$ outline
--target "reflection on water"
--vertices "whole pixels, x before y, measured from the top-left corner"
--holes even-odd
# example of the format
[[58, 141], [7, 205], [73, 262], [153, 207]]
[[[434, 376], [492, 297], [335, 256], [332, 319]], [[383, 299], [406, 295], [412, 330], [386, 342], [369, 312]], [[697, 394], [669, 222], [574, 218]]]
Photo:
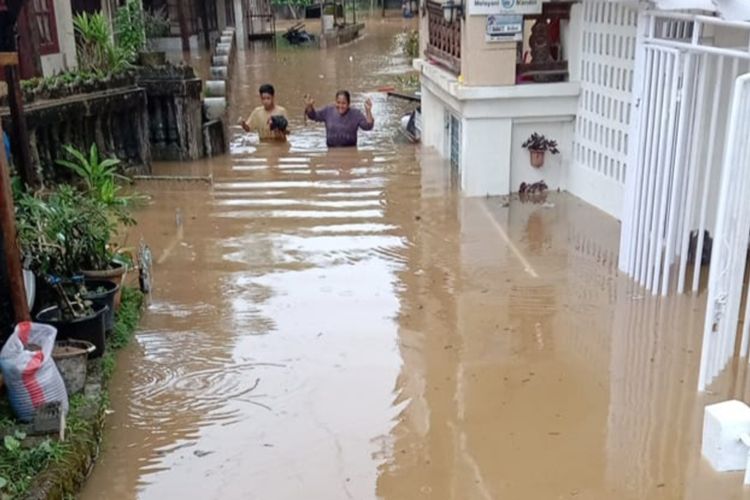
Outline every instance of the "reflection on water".
[[[277, 85], [280, 102], [292, 112], [290, 145], [262, 144], [233, 127], [231, 155], [201, 162], [158, 165], [159, 174], [212, 175], [213, 183], [152, 181], [138, 186], [154, 199], [140, 215], [138, 230], [154, 249], [156, 291], [135, 343], [120, 356], [103, 454], [83, 495], [85, 499], [171, 498], [302, 499], [680, 499], [743, 498], [740, 475], [714, 475], [698, 457], [702, 404], [745, 391], [733, 372], [704, 400], [694, 392], [702, 313], [702, 298], [652, 299], [616, 274], [618, 224], [568, 195], [551, 194], [546, 204], [460, 199], [453, 190], [450, 168], [433, 154], [399, 142], [395, 128], [408, 107], [373, 92], [408, 62], [392, 52], [391, 36], [402, 26], [401, 22], [373, 23], [366, 39], [335, 51], [249, 51], [239, 56], [229, 123], [255, 106], [255, 88], [267, 80]], [[339, 88], [351, 88], [358, 106], [368, 94], [375, 99], [376, 131], [362, 135], [361, 150], [325, 151], [323, 129], [303, 122], [301, 96], [311, 91], [322, 103]]]

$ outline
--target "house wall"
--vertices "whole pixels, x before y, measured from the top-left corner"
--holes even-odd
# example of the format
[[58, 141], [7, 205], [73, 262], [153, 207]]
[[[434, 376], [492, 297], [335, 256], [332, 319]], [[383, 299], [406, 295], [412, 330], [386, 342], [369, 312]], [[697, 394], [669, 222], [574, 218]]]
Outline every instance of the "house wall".
[[485, 38], [487, 16], [467, 16], [462, 27], [462, 50], [461, 71], [465, 85], [474, 86], [507, 85], [515, 85], [515, 69], [517, 53], [515, 42], [487, 42]]
[[605, 0], [585, 0], [581, 6], [572, 11], [571, 27], [580, 26], [579, 55], [569, 57], [577, 60], [581, 84], [581, 98], [579, 102], [573, 141], [573, 156], [566, 186], [570, 192], [615, 217], [619, 218], [621, 214], [628, 159], [628, 146], [631, 122], [637, 113], [632, 107], [638, 10], [624, 3]]
[[[468, 196], [505, 195], [517, 190], [521, 182], [534, 182], [542, 179], [553, 189], [566, 187], [566, 175], [572, 155], [572, 140], [579, 93], [579, 83], [570, 82], [536, 85], [485, 86], [481, 87], [461, 85], [456, 77], [433, 65], [418, 65], [422, 74], [423, 145], [434, 148], [444, 158], [450, 158], [448, 119], [453, 114], [461, 123], [460, 158], [458, 170], [462, 191]], [[547, 164], [540, 170], [530, 167], [528, 152], [520, 146], [534, 130], [559, 141], [561, 155], [547, 158]]]
[[[446, 115], [460, 118], [462, 131], [459, 176], [464, 194], [471, 196], [497, 195], [517, 191], [520, 184], [544, 180], [550, 188], [565, 189], [616, 218], [620, 216], [627, 166], [630, 123], [636, 113], [632, 110], [637, 16], [637, 6], [628, 1], [585, 0], [572, 6], [570, 19], [561, 24], [561, 35], [566, 58], [569, 62], [569, 82], [561, 84], [539, 84], [515, 85], [516, 43], [491, 44], [484, 40], [486, 16], [468, 16], [463, 27], [462, 78], [457, 78], [433, 65], [422, 65], [423, 143], [434, 148], [446, 159], [450, 156]], [[528, 152], [520, 146], [533, 131], [558, 141], [560, 155], [547, 155], [544, 167], [537, 169], [530, 166]], [[425, 34], [427, 29], [426, 18], [419, 24]]]
[[71, 3], [67, 0], [56, 0], [54, 5], [59, 48], [59, 53], [40, 56], [44, 76], [48, 76], [65, 71], [77, 68], [77, 62], [75, 41]]

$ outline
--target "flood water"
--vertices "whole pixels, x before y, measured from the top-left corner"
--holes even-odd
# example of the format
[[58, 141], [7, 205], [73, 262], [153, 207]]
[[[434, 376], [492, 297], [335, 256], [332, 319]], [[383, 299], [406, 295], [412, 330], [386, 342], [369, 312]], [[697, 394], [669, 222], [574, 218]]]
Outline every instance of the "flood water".
[[[157, 174], [213, 176], [213, 181], [144, 181], [137, 187], [153, 199], [139, 215], [140, 226], [128, 236], [132, 245], [143, 235], [154, 251], [154, 293], [135, 341], [120, 355], [102, 454], [81, 498], [89, 500], [110, 499], [437, 499], [743, 499], [742, 474], [715, 474], [699, 455], [703, 405], [746, 393], [733, 375], [704, 397], [695, 392], [705, 298], [653, 299], [616, 272], [619, 223], [569, 195], [552, 193], [546, 205], [494, 199], [461, 199], [452, 185], [450, 168], [432, 152], [404, 143], [395, 133], [400, 116], [411, 108], [375, 91], [410, 68], [391, 42], [403, 21], [371, 22], [365, 38], [346, 47], [324, 51], [255, 49], [237, 55], [229, 123], [252, 111], [259, 83], [275, 82], [280, 103], [290, 109], [292, 134], [289, 146], [261, 144], [232, 126], [230, 155], [192, 164], [155, 166]], [[309, 91], [323, 105], [340, 87], [352, 90], [356, 107], [369, 95], [375, 100], [376, 131], [362, 134], [359, 150], [326, 151], [323, 130], [302, 120], [302, 96]]]

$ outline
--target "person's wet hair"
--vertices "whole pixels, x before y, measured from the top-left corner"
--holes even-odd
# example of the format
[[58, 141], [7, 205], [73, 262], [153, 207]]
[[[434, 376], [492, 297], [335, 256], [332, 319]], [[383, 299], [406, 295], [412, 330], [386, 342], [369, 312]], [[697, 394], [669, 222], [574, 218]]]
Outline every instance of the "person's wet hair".
[[347, 103], [347, 104], [351, 104], [351, 96], [349, 91], [343, 90], [341, 90], [337, 92], [335, 97], [337, 98], [341, 96], [342, 96], [346, 99]]
[[272, 84], [264, 84], [260, 86], [259, 90], [259, 94], [267, 94], [273, 96], [275, 96], [275, 90]]

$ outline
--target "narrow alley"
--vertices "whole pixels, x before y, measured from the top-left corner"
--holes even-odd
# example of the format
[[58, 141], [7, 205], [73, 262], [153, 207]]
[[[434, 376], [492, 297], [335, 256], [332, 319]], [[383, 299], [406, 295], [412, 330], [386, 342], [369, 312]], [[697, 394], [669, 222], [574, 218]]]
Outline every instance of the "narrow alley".
[[[700, 432], [704, 404], [745, 393], [744, 372], [735, 367], [716, 393], [698, 394], [696, 387], [705, 298], [684, 296], [654, 299], [617, 271], [620, 223], [569, 194], [553, 192], [542, 203], [459, 197], [448, 164], [428, 150], [406, 143], [396, 130], [409, 105], [377, 91], [411, 68], [392, 42], [406, 20], [369, 23], [366, 36], [353, 44], [324, 51], [257, 47], [237, 54], [229, 124], [257, 106], [257, 87], [269, 81], [276, 86], [278, 102], [290, 111], [290, 145], [260, 143], [236, 126], [231, 127], [231, 154], [193, 164], [155, 164], [155, 174], [196, 176], [194, 181], [140, 181], [138, 190], [152, 196], [129, 240], [136, 243], [142, 235], [153, 249], [155, 290], [136, 340], [121, 355], [111, 390], [112, 408], [100, 457], [82, 496], [85, 500], [173, 498], [459, 500], [490, 499], [750, 499], [738, 485], [742, 473], [718, 475], [700, 457]], [[328, 103], [339, 88], [352, 90], [354, 107], [374, 99], [375, 131], [361, 134], [359, 150], [327, 151], [323, 128], [303, 120], [303, 94], [312, 93], [319, 104]]]

